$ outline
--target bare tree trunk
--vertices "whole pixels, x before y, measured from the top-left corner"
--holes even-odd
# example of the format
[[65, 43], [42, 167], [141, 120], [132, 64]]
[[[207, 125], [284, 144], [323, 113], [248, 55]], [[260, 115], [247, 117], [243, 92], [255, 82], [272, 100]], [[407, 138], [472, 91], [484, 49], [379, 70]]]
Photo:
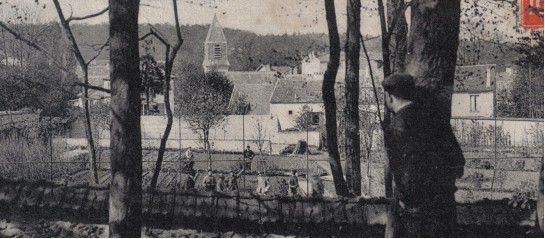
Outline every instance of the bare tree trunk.
[[[163, 92], [164, 98], [165, 108], [167, 115], [167, 124], [164, 132], [161, 139], [160, 146], [158, 152], [158, 156], [150, 184], [151, 189], [155, 189], [157, 185], [158, 179], [161, 169], [165, 151], [166, 149], [166, 144], [171, 131], [173, 122], [173, 118], [172, 111], [170, 105], [170, 81], [172, 66], [172, 62], [167, 61], [165, 69], [165, 79], [163, 85]], [[166, 54], [168, 59], [170, 48], [171, 47], [167, 47]]]
[[[88, 92], [88, 88], [83, 88], [83, 95], [82, 99], [84, 107], [85, 119], [85, 131], [87, 139], [88, 151], [90, 167], [90, 176], [91, 174], [90, 180], [91, 184], [99, 184], [98, 178], [97, 161], [96, 151], [93, 134], [92, 135], [90, 109]], [[89, 83], [88, 76], [88, 69], [86, 65], [83, 70], [84, 76], [84, 83], [87, 84]], [[100, 141], [100, 135], [98, 139]]]
[[[345, 87], [346, 109], [345, 113], [346, 117], [346, 162], [351, 172], [347, 172], [347, 182], [349, 191], [354, 195], [361, 195], [361, 181], [360, 150], [359, 115], [359, 75], [360, 39], [360, 22], [361, 4], [360, 0], [349, 0], [347, 4], [347, 26], [346, 51], [346, 66]], [[348, 175], [352, 176], [349, 179]]]
[[138, 15], [139, 11], [139, 0], [109, 0], [110, 10], [109, 14], [110, 28], [110, 77], [112, 81], [112, 88], [111, 103], [112, 117], [110, 137], [111, 180], [109, 198], [109, 227], [110, 237], [141, 237], [142, 215], [142, 155], [140, 118], [141, 112], [141, 102], [140, 95], [141, 81], [139, 73]]
[[342, 167], [340, 161], [339, 149], [337, 135], [337, 107], [335, 95], [335, 79], [338, 71], [340, 59], [340, 42], [336, 19], [334, 0], [324, 0], [325, 3], [326, 17], [328, 25], [330, 51], [329, 60], [324, 77], [322, 88], [325, 112], [325, 121], [327, 140], [327, 146], [329, 157], [329, 162], [333, 178], [336, 194], [340, 196], [348, 196], [348, 189], [345, 181], [343, 177]]
[[388, 33], [390, 35], [389, 40], [390, 61], [391, 73], [398, 72], [403, 72], [405, 68], [405, 60], [407, 52], [407, 39], [408, 27], [405, 15], [406, 6], [404, 2], [406, 0], [387, 0], [388, 18], [387, 17], [388, 27], [392, 31]]
[[429, 110], [439, 110], [434, 114], [439, 116], [439, 120], [447, 122], [451, 119], [451, 100], [459, 39], [458, 40], [460, 21], [460, 0], [437, 0], [430, 3], [430, 1], [418, 0], [412, 2], [411, 13], [411, 26], [419, 26], [417, 27], [411, 27], [408, 45], [408, 53], [406, 63], [406, 73], [411, 74], [415, 78], [417, 85], [429, 89], [435, 99], [430, 99], [429, 103], [433, 103], [437, 108]]
[[[84, 124], [86, 133], [90, 166], [90, 170], [91, 176], [90, 180], [92, 184], [98, 184], [98, 176], [96, 162], [96, 152], [94, 140], [91, 127], [91, 121], [90, 114], [89, 101], [88, 88], [83, 88], [83, 94], [81, 98], [84, 106], [85, 122]], [[84, 75], [84, 84], [89, 85], [88, 70], [88, 63], [84, 59], [79, 48], [68, 22], [64, 15], [61, 7], [58, 0], [53, 0], [57, 13], [59, 17], [61, 28], [64, 32], [70, 43], [75, 56]]]
[[204, 130], [204, 141], [206, 154], [209, 162], [208, 163], [208, 169], [212, 169], [212, 163], [210, 149], [209, 134], [209, 129], [205, 129], [207, 130]]
[[162, 162], [164, 158], [164, 154], [166, 149], [166, 144], [169, 137], [173, 122], [173, 116], [171, 107], [170, 102], [170, 85], [173, 65], [176, 58], [177, 54], [181, 47], [184, 41], [182, 37], [181, 33], [177, 3], [177, 0], [172, 0], [177, 38], [177, 40], [173, 47], [171, 52], [171, 46], [168, 42], [162, 35], [156, 34], [154, 35], [164, 44], [166, 48], [165, 55], [165, 79], [163, 85], [163, 92], [166, 112], [167, 114], [167, 124], [161, 140], [160, 146], [158, 152], [158, 156], [152, 178], [151, 184], [151, 188], [155, 188], [157, 184], [158, 177], [162, 166]]
[[[407, 27], [407, 23], [405, 17], [405, 11], [407, 7], [403, 0], [387, 0], [388, 15], [388, 19], [386, 20], [383, 2], [382, 0], [378, 0], [378, 9], [381, 27], [381, 42], [384, 62], [383, 71], [384, 78], [395, 72], [403, 72], [405, 68], [404, 62], [406, 57]], [[394, 185], [392, 182], [393, 178], [390, 169], [391, 167], [389, 159], [389, 146], [386, 140], [390, 137], [385, 129], [390, 125], [391, 112], [385, 104], [384, 106], [385, 111], [383, 122], [381, 126], [384, 133], [385, 159], [384, 176], [385, 174], [385, 195], [388, 199], [393, 197]], [[389, 238], [398, 236], [396, 226], [396, 202], [392, 201], [388, 210], [387, 217], [387, 222], [385, 226], [385, 237]], [[391, 39], [393, 35], [394, 40]]]
[[[429, 94], [425, 96], [426, 109], [429, 115], [435, 118], [427, 120], [443, 126], [444, 134], [454, 134], [450, 125], [451, 113], [451, 101], [457, 56], [457, 52], [459, 40], [460, 14], [460, 0], [439, 0], [432, 2], [422, 0], [412, 1], [411, 10], [411, 26], [419, 26], [411, 28], [408, 43], [408, 52], [405, 72], [411, 74], [415, 79], [417, 85], [428, 90]], [[456, 215], [454, 192], [445, 199], [448, 203], [440, 209], [445, 212], [440, 221], [452, 230], [456, 223]], [[454, 187], [455, 178], [460, 176], [454, 173], [442, 175], [442, 180], [452, 183], [443, 187]], [[452, 145], [458, 142], [451, 142]]]

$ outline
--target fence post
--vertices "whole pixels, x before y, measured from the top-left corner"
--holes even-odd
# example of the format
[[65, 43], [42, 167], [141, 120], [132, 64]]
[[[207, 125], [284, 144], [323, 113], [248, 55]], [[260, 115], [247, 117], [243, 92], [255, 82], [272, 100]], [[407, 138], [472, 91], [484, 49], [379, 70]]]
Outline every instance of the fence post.
[[50, 155], [50, 179], [52, 182], [53, 178], [53, 149], [52, 142], [53, 138], [51, 130], [50, 130], [49, 134], [50, 138], [49, 136]]

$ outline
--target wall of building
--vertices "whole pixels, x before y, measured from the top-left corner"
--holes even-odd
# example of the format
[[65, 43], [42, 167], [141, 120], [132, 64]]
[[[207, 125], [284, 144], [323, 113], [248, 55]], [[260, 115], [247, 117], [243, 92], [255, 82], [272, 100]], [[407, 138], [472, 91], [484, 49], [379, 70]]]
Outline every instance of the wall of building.
[[[267, 115], [250, 115], [242, 117], [241, 115], [232, 115], [227, 117], [223, 123], [210, 131], [210, 142], [214, 150], [239, 152], [243, 150], [243, 145], [250, 145], [255, 151], [259, 139], [263, 140], [268, 152], [275, 154], [290, 144], [295, 144], [300, 140], [306, 140], [307, 135], [306, 132], [296, 131], [283, 132], [278, 130], [278, 118]], [[173, 125], [167, 143], [167, 148], [172, 149], [178, 149], [181, 143], [183, 148], [189, 147], [202, 148], [202, 138], [198, 132], [194, 132], [183, 119], [174, 118]], [[166, 116], [141, 116], [142, 143], [144, 148], [157, 148], [165, 128], [167, 120]], [[309, 145], [318, 147], [320, 143], [320, 132], [313, 131], [308, 133], [308, 139]], [[109, 130], [104, 130], [100, 136], [99, 144], [104, 147], [109, 147]]]
[[[492, 90], [487, 92], [472, 93], [462, 92], [455, 92], [452, 96], [452, 117], [493, 117], [494, 111], [494, 94]], [[471, 113], [471, 107], [470, 96], [473, 95], [478, 95], [477, 104], [477, 111]]]
[[[280, 125], [280, 130], [284, 130], [297, 127], [295, 125], [295, 120], [299, 115], [303, 106], [308, 105], [313, 112], [318, 112], [323, 113], [324, 111], [323, 103], [312, 103], [308, 104], [300, 103], [292, 103], [276, 104], [270, 103], [270, 111], [271, 115], [277, 117]], [[292, 114], [289, 113], [291, 110]]]
[[475, 131], [478, 127], [482, 129], [482, 135], [489, 134], [489, 140], [485, 140], [484, 144], [490, 145], [494, 144], [494, 138], [493, 131], [487, 131], [487, 129], [493, 129], [494, 125], [498, 128], [497, 137], [507, 138], [506, 140], [507, 145], [516, 146], [543, 147], [543, 131], [544, 123], [543, 119], [529, 119], [507, 118], [485, 118], [453, 117], [451, 120], [451, 124], [458, 140], [462, 144], [471, 140], [471, 130]]

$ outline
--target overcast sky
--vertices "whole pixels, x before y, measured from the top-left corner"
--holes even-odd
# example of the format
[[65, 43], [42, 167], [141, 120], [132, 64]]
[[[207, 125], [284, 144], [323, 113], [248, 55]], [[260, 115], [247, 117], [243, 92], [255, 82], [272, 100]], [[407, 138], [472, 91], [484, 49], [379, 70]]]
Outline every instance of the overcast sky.
[[[178, 0], [178, 7], [182, 25], [201, 24], [209, 24], [216, 13], [223, 27], [252, 31], [261, 34], [306, 33], [310, 32], [327, 33], [327, 28], [323, 6], [323, 0]], [[172, 0], [141, 0], [140, 23], [173, 23]], [[0, 0], [0, 2], [7, 2], [2, 7], [2, 16], [6, 16], [6, 12], [14, 12], [9, 6], [15, 4], [22, 7], [38, 9], [40, 21], [57, 21], [57, 16], [53, 5], [50, 0], [37, 0], [41, 5], [37, 8], [34, 0]], [[72, 11], [75, 16], [82, 16], [97, 12], [107, 6], [108, 0], [60, 0], [65, 14], [69, 16]], [[367, 35], [379, 35], [380, 31], [378, 17], [372, 11], [362, 11], [362, 34]], [[338, 22], [340, 31], [344, 32], [346, 28], [345, 1], [336, 1]], [[511, 29], [515, 24], [516, 20], [513, 14], [508, 12], [500, 13], [508, 18], [502, 29]], [[105, 15], [84, 21], [90, 24], [105, 23], [109, 16]], [[376, 4], [374, 0], [362, 0], [364, 6]]]

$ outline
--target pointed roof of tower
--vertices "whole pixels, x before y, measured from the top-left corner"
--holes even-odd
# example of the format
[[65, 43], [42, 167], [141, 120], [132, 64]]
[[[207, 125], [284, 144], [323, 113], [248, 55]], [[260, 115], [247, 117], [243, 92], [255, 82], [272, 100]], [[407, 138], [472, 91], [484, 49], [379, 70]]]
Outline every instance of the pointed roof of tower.
[[223, 32], [222, 26], [220, 25], [216, 15], [215, 13], [213, 20], [212, 24], [211, 24], [206, 38], [205, 43], [227, 43], [226, 38]]

